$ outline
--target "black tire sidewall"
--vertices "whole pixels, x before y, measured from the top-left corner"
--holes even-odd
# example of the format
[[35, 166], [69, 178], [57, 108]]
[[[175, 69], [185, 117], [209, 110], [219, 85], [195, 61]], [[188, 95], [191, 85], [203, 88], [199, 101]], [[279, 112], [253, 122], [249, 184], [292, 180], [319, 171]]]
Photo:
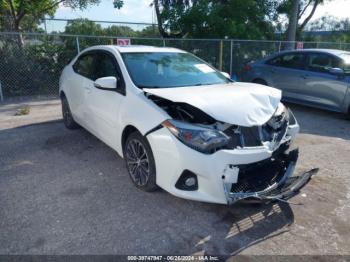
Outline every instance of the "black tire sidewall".
[[[62, 109], [63, 121], [65, 125], [68, 129], [74, 129], [78, 127], [77, 123], [75, 122], [71, 113], [71, 112], [68, 101], [66, 97], [62, 97], [64, 98], [61, 98]], [[70, 117], [67, 119], [65, 112], [66, 108], [68, 110]]]
[[[139, 133], [140, 132], [132, 132], [128, 137], [125, 142], [124, 147], [124, 152], [123, 152], [127, 170], [131, 180], [136, 187], [144, 191], [150, 192], [154, 191], [158, 189], [158, 187], [156, 183], [156, 171], [155, 162], [152, 150], [150, 145], [146, 138]], [[126, 154], [126, 149], [129, 142], [130, 141], [134, 139], [137, 140], [142, 144], [146, 151], [148, 158], [150, 171], [149, 172], [149, 177], [147, 182], [146, 185], [142, 186], [137, 185], [134, 181], [131, 176], [127, 165]]]

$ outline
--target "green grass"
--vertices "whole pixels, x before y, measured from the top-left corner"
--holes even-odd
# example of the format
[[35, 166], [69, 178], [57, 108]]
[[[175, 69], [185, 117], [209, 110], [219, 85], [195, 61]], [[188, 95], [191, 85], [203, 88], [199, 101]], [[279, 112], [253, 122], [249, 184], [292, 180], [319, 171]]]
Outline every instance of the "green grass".
[[20, 108], [16, 111], [15, 116], [17, 116], [28, 115], [30, 112], [30, 107], [27, 105], [24, 106]]

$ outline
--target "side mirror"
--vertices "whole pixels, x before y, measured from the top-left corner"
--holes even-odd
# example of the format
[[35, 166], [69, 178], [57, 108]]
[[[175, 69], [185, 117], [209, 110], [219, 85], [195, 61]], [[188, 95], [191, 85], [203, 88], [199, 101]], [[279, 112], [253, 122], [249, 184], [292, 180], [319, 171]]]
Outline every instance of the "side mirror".
[[340, 68], [330, 68], [329, 71], [329, 73], [336, 75], [337, 75], [339, 76], [344, 74], [344, 70]]
[[225, 76], [225, 77], [230, 79], [230, 75], [229, 74], [225, 72], [221, 72], [221, 74]]
[[94, 82], [94, 86], [99, 89], [106, 90], [112, 90], [117, 88], [117, 81], [116, 77], [115, 77], [109, 76], [111, 77], [105, 77], [99, 78]]

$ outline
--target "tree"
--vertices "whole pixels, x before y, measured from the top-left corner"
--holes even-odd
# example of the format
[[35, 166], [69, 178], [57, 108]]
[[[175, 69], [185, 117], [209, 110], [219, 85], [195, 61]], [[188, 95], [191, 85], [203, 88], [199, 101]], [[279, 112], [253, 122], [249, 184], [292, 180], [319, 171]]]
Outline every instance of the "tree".
[[269, 36], [273, 38], [273, 26], [272, 21], [277, 20], [276, 9], [279, 0], [184, 0], [153, 0], [151, 6], [154, 6], [158, 24], [159, 33], [164, 37], [225, 37], [256, 38]]
[[37, 0], [33, 1], [25, 0], [0, 0], [0, 14], [4, 17], [6, 17], [6, 25], [8, 30], [20, 32], [22, 28], [26, 21], [32, 21], [32, 23], [36, 24], [47, 15], [53, 16], [60, 4], [70, 7], [74, 9], [82, 9], [86, 8], [89, 4], [98, 4], [101, 0]]
[[[333, 1], [331, 0], [282, 0], [277, 9], [278, 13], [281, 15], [287, 15], [288, 19], [288, 24], [286, 32], [286, 37], [288, 40], [291, 39], [291, 32], [293, 32], [294, 22], [294, 16], [296, 15], [297, 19], [297, 26], [295, 35], [294, 39], [300, 39], [301, 33], [312, 18], [316, 11], [318, 6], [325, 3], [327, 1]], [[297, 16], [294, 9], [298, 3], [299, 7], [297, 9]]]
[[292, 6], [289, 18], [289, 22], [287, 32], [287, 40], [290, 41], [295, 41], [298, 24], [298, 20], [299, 4], [299, 0], [293, 0], [292, 5]]
[[107, 36], [122, 36], [133, 37], [137, 36], [137, 32], [134, 31], [131, 27], [127, 26], [120, 26], [112, 25], [112, 26], [105, 28], [103, 34]]
[[347, 19], [340, 19], [333, 16], [324, 16], [310, 23], [309, 24], [306, 29], [308, 31], [303, 34], [303, 38], [306, 41], [329, 42], [346, 43], [350, 43], [350, 19], [346, 18]]
[[[181, 17], [182, 13], [183, 15], [187, 9], [196, 4], [197, 4], [197, 0], [158, 0], [154, 0], [151, 6], [154, 6], [157, 19], [159, 33], [164, 37], [178, 37], [183, 35], [180, 28], [175, 29], [176, 25], [176, 19]], [[166, 28], [171, 29], [166, 31]]]

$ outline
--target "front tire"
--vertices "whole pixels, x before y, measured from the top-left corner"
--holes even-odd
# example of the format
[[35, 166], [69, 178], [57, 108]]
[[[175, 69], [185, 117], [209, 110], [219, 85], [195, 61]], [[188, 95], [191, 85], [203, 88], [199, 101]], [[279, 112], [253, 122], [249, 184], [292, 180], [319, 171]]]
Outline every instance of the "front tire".
[[158, 187], [156, 184], [156, 174], [155, 163], [152, 151], [150, 146], [146, 138], [142, 136], [139, 132], [134, 132], [130, 134], [126, 140], [124, 147], [124, 157], [126, 164], [127, 169], [131, 179], [135, 186], [139, 189], [149, 192], [155, 191]]
[[67, 98], [64, 96], [61, 98], [62, 110], [63, 121], [66, 127], [66, 128], [71, 129], [75, 129], [79, 127], [79, 125], [75, 122], [71, 113], [71, 111], [68, 102]]

